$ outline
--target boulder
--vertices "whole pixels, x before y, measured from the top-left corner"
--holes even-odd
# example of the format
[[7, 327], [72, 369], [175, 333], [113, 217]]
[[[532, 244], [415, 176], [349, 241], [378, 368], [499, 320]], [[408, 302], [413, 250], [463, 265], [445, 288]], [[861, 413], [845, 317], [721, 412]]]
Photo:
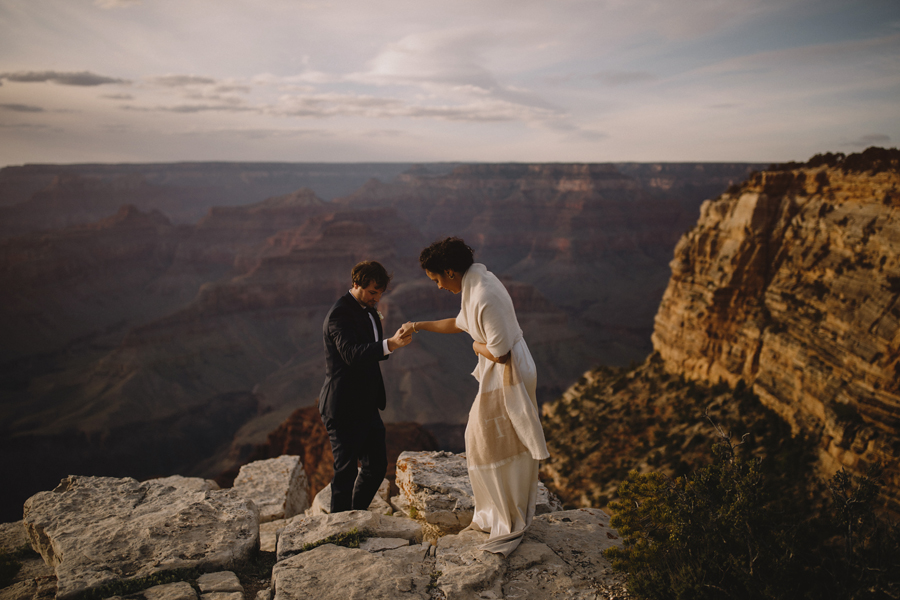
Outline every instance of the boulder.
[[[440, 534], [457, 532], [470, 525], [474, 512], [474, 497], [464, 455], [440, 451], [436, 452], [402, 452], [397, 461], [397, 485], [401, 495], [390, 499], [393, 508], [409, 517], [422, 520], [436, 528]], [[539, 481], [536, 508], [537, 515], [558, 511], [563, 509], [562, 502]]]
[[449, 532], [455, 532], [464, 528], [471, 522], [474, 512], [474, 499], [464, 456], [448, 452], [404, 452], [398, 457], [396, 483], [409, 508], [409, 515]]
[[69, 476], [52, 492], [40, 492], [27, 500], [24, 509], [24, 522], [31, 544], [56, 571], [58, 582], [57, 599], [62, 600], [116, 581], [143, 578], [165, 570], [196, 567], [206, 570], [226, 568], [247, 559], [259, 545], [258, 516], [256, 506], [233, 490], [184, 491], [172, 486], [152, 481], [141, 483], [131, 478], [83, 477]]
[[291, 520], [278, 537], [277, 548], [277, 557], [279, 561], [303, 552], [305, 547], [329, 538], [346, 534], [354, 530], [368, 537], [385, 538], [398, 538], [420, 543], [423, 535], [421, 523], [405, 518], [381, 515], [367, 511], [347, 511], [335, 514], [323, 515], [299, 516]]
[[256, 504], [260, 512], [260, 522], [266, 522], [290, 517], [304, 512], [309, 506], [307, 477], [299, 456], [281, 456], [276, 458], [253, 462], [243, 466], [235, 480], [233, 487], [240, 495]]
[[[373, 512], [385, 515], [391, 515], [394, 511], [389, 501], [390, 483], [386, 478], [382, 483], [367, 510]], [[331, 498], [331, 485], [329, 482], [315, 497], [309, 509], [305, 510], [307, 515], [313, 515], [330, 514]]]

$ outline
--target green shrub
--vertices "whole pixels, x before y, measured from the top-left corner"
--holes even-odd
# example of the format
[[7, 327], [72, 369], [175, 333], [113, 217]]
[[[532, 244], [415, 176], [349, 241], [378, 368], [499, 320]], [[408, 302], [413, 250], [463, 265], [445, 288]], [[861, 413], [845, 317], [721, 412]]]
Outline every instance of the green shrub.
[[867, 599], [900, 597], [900, 528], [877, 517], [873, 509], [881, 482], [877, 470], [855, 480], [842, 471], [830, 480], [831, 502], [825, 504], [813, 477], [779, 477], [773, 474], [779, 469], [765, 468], [762, 460], [752, 457], [743, 443], [735, 444], [719, 430], [721, 440], [713, 446], [713, 460], [709, 465], [673, 479], [658, 473], [631, 472], [618, 488], [619, 500], [609, 505], [614, 513], [612, 524], [622, 536], [624, 545], [604, 552], [616, 570], [627, 572], [629, 591], [639, 599], [771, 599], [832, 598]]

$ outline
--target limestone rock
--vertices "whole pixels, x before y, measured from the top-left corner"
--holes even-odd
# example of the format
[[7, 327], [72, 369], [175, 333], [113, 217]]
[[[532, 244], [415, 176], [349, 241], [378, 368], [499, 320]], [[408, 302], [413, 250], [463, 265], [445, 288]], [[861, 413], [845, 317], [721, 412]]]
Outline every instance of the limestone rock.
[[374, 538], [369, 538], [360, 544], [360, 549], [364, 550], [371, 553], [380, 552], [405, 547], [410, 545], [410, 540], [399, 538], [388, 538], [372, 537]]
[[201, 600], [244, 600], [244, 596], [243, 592], [210, 592], [201, 594]]
[[281, 519], [279, 520], [266, 522], [259, 525], [260, 537], [260, 550], [264, 552], [276, 552], [277, 538], [279, 531], [284, 529], [287, 524], [289, 523], [290, 519]]
[[207, 573], [200, 576], [197, 583], [202, 593], [215, 592], [244, 592], [243, 587], [235, 573], [230, 571], [220, 571], [222, 572]]
[[227, 567], [247, 558], [259, 546], [258, 513], [254, 504], [241, 498], [234, 490], [185, 492], [171, 486], [150, 481], [142, 483], [130, 478], [82, 477], [71, 476], [63, 480], [55, 490], [34, 495], [25, 504], [25, 526], [32, 545], [56, 571], [58, 582], [58, 598], [62, 600], [114, 581], [144, 577], [164, 570], [196, 567], [210, 569]]
[[243, 466], [234, 482], [234, 488], [240, 495], [256, 504], [260, 512], [260, 521], [264, 522], [291, 517], [304, 511], [309, 507], [308, 493], [309, 488], [305, 472], [298, 456], [281, 456], [276, 458], [254, 462]]
[[598, 597], [598, 591], [623, 577], [610, 575], [610, 566], [600, 553], [606, 548], [621, 543], [614, 531], [609, 528], [609, 517], [598, 509], [571, 510], [537, 516], [517, 549], [508, 559], [477, 549], [489, 537], [483, 533], [469, 530], [439, 538], [436, 546], [406, 546], [374, 553], [327, 544], [280, 561], [273, 570], [274, 600], [289, 600], [300, 597], [328, 599], [361, 598], [426, 599], [441, 597], [447, 600], [493, 598], [570, 598], [592, 600]]
[[399, 517], [386, 516], [367, 511], [347, 511], [341, 513], [325, 515], [298, 516], [291, 520], [279, 536], [277, 547], [277, 557], [280, 561], [303, 551], [304, 546], [315, 543], [330, 537], [347, 533], [354, 529], [369, 536], [384, 538], [399, 538], [414, 542], [421, 542], [423, 533], [421, 524], [415, 521]]
[[0, 551], [12, 552], [30, 544], [23, 522], [22, 520], [11, 523], [6, 523], [0, 524]]
[[399, 599], [404, 598], [429, 600], [428, 587], [432, 579], [422, 562], [405, 561], [392, 554], [373, 554], [360, 549], [351, 549], [328, 544], [289, 558], [276, 564], [273, 571], [274, 600], [291, 600], [304, 597], [315, 598], [319, 600], [337, 600], [381, 598]]
[[471, 522], [474, 512], [474, 499], [464, 456], [446, 452], [403, 452], [398, 459], [396, 484], [415, 517], [449, 532], [458, 531], [464, 528]]
[[0, 600], [54, 600], [56, 591], [55, 577], [37, 579], [29, 578], [21, 580], [17, 577], [15, 581], [10, 585], [0, 590]]
[[142, 594], [146, 600], [197, 600], [197, 594], [193, 587], [187, 582], [177, 582], [155, 586], [143, 591]]
[[541, 482], [538, 482], [538, 493], [536, 501], [535, 514], [538, 515], [554, 512], [562, 511], [564, 507], [562, 501]]
[[175, 475], [151, 480], [157, 484], [169, 485], [183, 491], [207, 491], [220, 489], [220, 487], [215, 481], [208, 479], [190, 477], [186, 477], [179, 475]]
[[[434, 526], [442, 533], [458, 532], [470, 524], [474, 513], [474, 498], [464, 455], [441, 451], [437, 452], [403, 452], [397, 460], [397, 485], [401, 492], [400, 496], [390, 499], [394, 508], [407, 516], [420, 519]], [[561, 510], [563, 503], [539, 481], [536, 514], [541, 514]]]

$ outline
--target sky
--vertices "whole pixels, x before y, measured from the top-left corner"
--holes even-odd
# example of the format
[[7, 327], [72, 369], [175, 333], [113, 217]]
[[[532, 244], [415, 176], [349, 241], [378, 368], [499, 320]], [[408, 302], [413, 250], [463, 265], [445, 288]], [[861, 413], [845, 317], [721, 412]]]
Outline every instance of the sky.
[[820, 152], [858, 152], [870, 146], [896, 147], [900, 138], [900, 0], [299, 0], [0, 0], [0, 166], [35, 163], [221, 161], [350, 162], [418, 162], [803, 161]]

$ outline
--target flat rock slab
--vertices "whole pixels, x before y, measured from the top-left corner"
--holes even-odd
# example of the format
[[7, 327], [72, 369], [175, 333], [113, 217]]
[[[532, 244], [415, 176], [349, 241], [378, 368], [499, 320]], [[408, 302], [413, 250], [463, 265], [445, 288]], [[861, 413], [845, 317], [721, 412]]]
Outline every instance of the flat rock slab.
[[434, 585], [442, 591], [448, 600], [459, 598], [556, 598], [593, 600], [601, 590], [596, 580], [614, 578], [609, 562], [601, 554], [604, 549], [621, 544], [617, 533], [609, 527], [609, 516], [599, 509], [578, 509], [547, 514], [536, 517], [521, 543], [508, 559], [478, 550], [477, 546], [487, 540], [487, 533], [465, 531], [455, 536], [445, 536], [438, 541], [435, 570], [441, 573]]
[[554, 599], [594, 600], [598, 598], [622, 597], [623, 586], [614, 584], [624, 576], [612, 574], [610, 566], [600, 553], [606, 548], [620, 544], [617, 533], [609, 527], [609, 517], [598, 509], [581, 509], [546, 514], [536, 517], [518, 548], [507, 558], [477, 549], [488, 539], [488, 534], [470, 530], [441, 537], [435, 546], [420, 544], [372, 553], [328, 544], [287, 558], [277, 563], [273, 571], [274, 600], [360, 598], [479, 600], [491, 598]]
[[[464, 454], [439, 451], [435, 452], [404, 452], [398, 457], [396, 471], [396, 482], [401, 495], [390, 500], [393, 507], [407, 516], [422, 520], [436, 527], [442, 534], [459, 532], [470, 524], [474, 514], [474, 497]], [[560, 500], [539, 482], [535, 513], [539, 515], [562, 510], [563, 506]]]
[[326, 515], [297, 516], [291, 519], [278, 538], [277, 559], [281, 561], [291, 556], [304, 552], [304, 547], [332, 537], [348, 533], [355, 530], [369, 537], [382, 538], [398, 538], [417, 543], [422, 541], [422, 524], [410, 519], [381, 515], [367, 511], [347, 511], [339, 513]]
[[235, 573], [230, 571], [220, 571], [222, 572], [207, 573], [200, 576], [197, 582], [202, 593], [215, 592], [244, 592], [243, 587]]
[[114, 581], [145, 577], [165, 570], [195, 567], [208, 570], [228, 568], [250, 557], [259, 545], [258, 514], [255, 505], [238, 495], [234, 490], [184, 491], [170, 485], [150, 481], [142, 483], [130, 478], [74, 477], [65, 478], [54, 491], [37, 493], [26, 501], [24, 523], [33, 548], [40, 553], [48, 564], [55, 567], [58, 581], [57, 600], [62, 600]]
[[197, 600], [197, 594], [193, 587], [187, 582], [178, 582], [174, 583], [164, 584], [152, 587], [142, 592], [143, 597], [147, 600]]
[[309, 506], [309, 484], [299, 456], [284, 455], [276, 458], [253, 462], [242, 466], [232, 488], [256, 504], [259, 510], [261, 522], [265, 522], [287, 518], [303, 513]]
[[360, 549], [364, 550], [371, 553], [380, 552], [387, 550], [392, 550], [410, 545], [410, 541], [402, 538], [384, 538], [372, 537], [374, 538], [369, 538], [360, 544]]
[[179, 475], [175, 475], [167, 477], [150, 480], [158, 484], [168, 485], [183, 491], [207, 491], [220, 489], [220, 487], [215, 481], [207, 479], [190, 477], [186, 477]]
[[360, 549], [350, 549], [328, 544], [289, 558], [276, 564], [273, 570], [272, 584], [275, 592], [274, 600], [298, 600], [302, 598], [313, 598], [317, 600], [430, 599], [431, 574], [428, 565], [421, 561], [408, 560], [406, 556], [389, 553], [372, 554]]

